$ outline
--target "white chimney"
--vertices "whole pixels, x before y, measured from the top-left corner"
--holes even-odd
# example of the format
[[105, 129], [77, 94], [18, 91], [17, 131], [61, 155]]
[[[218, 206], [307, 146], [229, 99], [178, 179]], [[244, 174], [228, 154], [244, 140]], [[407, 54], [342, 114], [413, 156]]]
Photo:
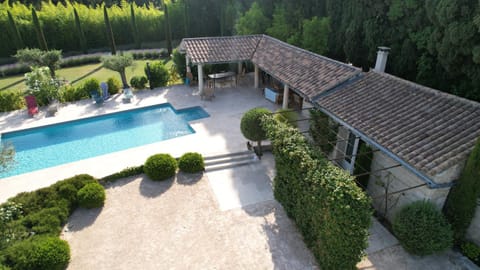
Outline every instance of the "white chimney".
[[374, 70], [378, 72], [384, 72], [385, 70], [386, 65], [388, 56], [390, 49], [389, 47], [378, 47], [377, 57], [375, 66]]

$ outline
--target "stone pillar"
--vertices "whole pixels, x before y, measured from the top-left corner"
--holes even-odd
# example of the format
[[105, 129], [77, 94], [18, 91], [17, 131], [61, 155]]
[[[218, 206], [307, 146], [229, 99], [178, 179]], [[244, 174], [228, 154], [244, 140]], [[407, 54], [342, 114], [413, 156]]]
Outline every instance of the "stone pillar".
[[199, 94], [202, 95], [203, 93], [204, 84], [203, 77], [203, 66], [202, 64], [198, 64], [198, 80]]
[[353, 149], [350, 163], [349, 168], [350, 175], [353, 175], [355, 162], [357, 154], [358, 154], [359, 140], [358, 136], [355, 140]]
[[241, 75], [242, 73], [242, 62], [240, 62], [242, 61], [238, 62], [238, 73], [236, 74]]
[[283, 102], [282, 107], [284, 109], [288, 109], [289, 92], [289, 86], [286, 84], [284, 84]]
[[185, 58], [186, 56], [186, 71], [187, 73], [191, 72], [190, 64], [190, 60], [188, 56], [186, 54]]
[[254, 88], [258, 89], [259, 87], [259, 69], [257, 65], [255, 63], [254, 68]]

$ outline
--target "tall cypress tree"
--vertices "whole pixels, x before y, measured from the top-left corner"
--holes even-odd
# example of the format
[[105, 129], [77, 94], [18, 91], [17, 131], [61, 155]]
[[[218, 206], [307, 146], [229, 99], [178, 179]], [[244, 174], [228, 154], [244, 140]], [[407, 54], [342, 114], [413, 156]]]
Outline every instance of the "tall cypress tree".
[[189, 0], [184, 0], [184, 23], [185, 37], [189, 37]]
[[43, 50], [48, 51], [48, 48], [44, 34], [39, 21], [38, 17], [34, 8], [32, 8], [32, 17], [36, 32], [37, 38], [39, 45], [39, 47]]
[[13, 17], [9, 10], [7, 11], [10, 27], [14, 41], [15, 46], [17, 50], [23, 49], [25, 47], [24, 44], [23, 40], [17, 27]]
[[165, 2], [164, 5], [165, 23], [165, 33], [166, 37], [167, 49], [169, 56], [172, 52], [172, 43], [171, 30], [169, 17], [168, 12], [168, 6]]
[[82, 52], [87, 53], [87, 47], [86, 40], [81, 24], [76, 8], [74, 8], [74, 12], [75, 22], [76, 27], [79, 40]]
[[116, 49], [114, 37], [111, 25], [109, 19], [106, 6], [104, 6], [104, 19], [106, 28], [107, 36], [108, 39], [110, 44], [112, 56], [116, 54]]
[[135, 47], [138, 49], [142, 48], [141, 47], [141, 41], [136, 22], [133, 2], [130, 6], [131, 19], [133, 38], [134, 36]]

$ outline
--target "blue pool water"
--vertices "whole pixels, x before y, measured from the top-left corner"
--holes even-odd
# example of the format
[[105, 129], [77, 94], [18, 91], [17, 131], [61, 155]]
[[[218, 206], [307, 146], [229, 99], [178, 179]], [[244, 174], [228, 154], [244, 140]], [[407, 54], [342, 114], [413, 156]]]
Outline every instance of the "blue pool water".
[[0, 174], [0, 178], [16, 175], [101, 155], [156, 142], [194, 133], [188, 122], [210, 116], [200, 107], [193, 107], [176, 111], [168, 102], [164, 104], [73, 121], [41, 127], [1, 134], [1, 142], [11, 142], [15, 148], [16, 153], [14, 166], [9, 170]]

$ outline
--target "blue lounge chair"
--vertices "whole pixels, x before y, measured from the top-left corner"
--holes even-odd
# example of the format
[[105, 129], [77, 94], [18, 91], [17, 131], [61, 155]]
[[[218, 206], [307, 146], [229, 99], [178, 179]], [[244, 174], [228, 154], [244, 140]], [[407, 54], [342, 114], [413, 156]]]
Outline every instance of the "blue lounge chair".
[[98, 91], [91, 91], [90, 94], [93, 100], [95, 100], [95, 103], [98, 104], [102, 104], [104, 100], [100, 94], [99, 95]]
[[104, 100], [108, 100], [106, 99], [110, 98], [110, 95], [108, 89], [108, 84], [104, 82], [103, 81], [100, 85], [102, 92], [102, 96]]

